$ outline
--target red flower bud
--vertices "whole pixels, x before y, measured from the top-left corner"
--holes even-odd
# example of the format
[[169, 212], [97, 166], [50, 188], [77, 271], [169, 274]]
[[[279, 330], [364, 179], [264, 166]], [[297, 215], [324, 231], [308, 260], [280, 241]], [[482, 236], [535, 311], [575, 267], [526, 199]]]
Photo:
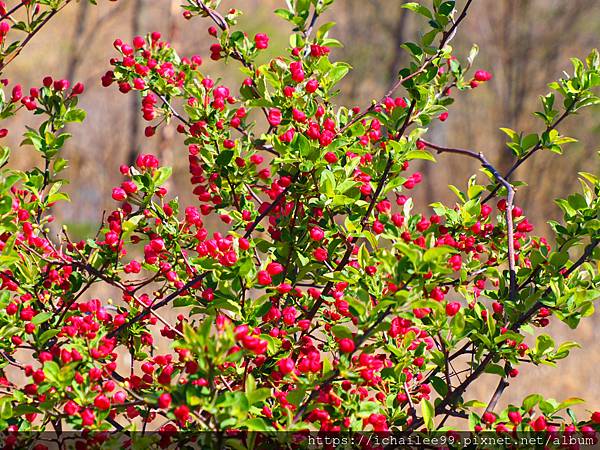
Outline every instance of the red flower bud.
[[280, 360], [279, 360], [277, 365], [278, 365], [279, 372], [284, 375], [286, 375], [294, 371], [295, 365], [294, 361], [290, 358], [284, 358]]

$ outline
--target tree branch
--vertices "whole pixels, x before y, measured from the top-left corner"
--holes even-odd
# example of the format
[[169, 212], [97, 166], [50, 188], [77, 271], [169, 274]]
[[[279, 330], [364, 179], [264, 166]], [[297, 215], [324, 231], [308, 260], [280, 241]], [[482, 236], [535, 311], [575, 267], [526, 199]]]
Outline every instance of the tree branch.
[[[470, 384], [476, 380], [485, 370], [497, 355], [497, 351], [490, 351], [483, 359], [473, 370], [469, 376], [449, 395], [441, 400], [435, 409], [435, 415], [443, 414], [446, 407], [454, 405], [459, 400]], [[586, 248], [580, 258], [569, 268], [565, 274], [566, 277], [571, 274], [587, 260], [600, 242], [600, 239], [594, 239]], [[533, 306], [516, 321], [511, 327], [511, 331], [518, 331], [523, 324], [533, 316], [542, 305], [540, 302], [536, 302]], [[409, 433], [414, 430], [423, 425], [423, 418], [413, 422], [403, 433]], [[545, 296], [550, 293], [551, 289], [549, 287], [544, 293]]]
[[[369, 219], [375, 205], [387, 180], [394, 161], [392, 152], [390, 152], [384, 171], [380, 179], [376, 190], [372, 197], [366, 212], [360, 223], [362, 229], [364, 228]], [[323, 302], [325, 297], [329, 294], [334, 284], [334, 281], [329, 281], [325, 286], [319, 298], [315, 302], [306, 317], [309, 321], [315, 316]], [[348, 247], [340, 262], [335, 269], [336, 272], [342, 270], [348, 263], [352, 254], [354, 239], [351, 237], [348, 241]], [[417, 101], [413, 100], [408, 110], [403, 124], [398, 133], [398, 138], [402, 136], [411, 122], [411, 117]]]
[[516, 265], [515, 263], [514, 234], [513, 215], [512, 211], [514, 202], [514, 189], [510, 183], [503, 177], [498, 172], [481, 152], [475, 152], [471, 150], [445, 147], [433, 144], [427, 141], [421, 140], [426, 146], [435, 150], [439, 153], [448, 153], [457, 154], [473, 158], [478, 160], [484, 168], [488, 169], [501, 185], [507, 189], [506, 207], [507, 237], [508, 251], [509, 275], [510, 279], [509, 300], [515, 300], [517, 293]]
[[[494, 409], [505, 390], [509, 385], [507, 378], [507, 374], [500, 379], [500, 380], [486, 408], [485, 412], [493, 412]], [[506, 374], [510, 369], [510, 367], [507, 363], [507, 367], [505, 368]]]
[[[564, 277], [566, 278], [571, 274], [591, 256], [594, 250], [600, 244], [600, 239], [597, 238], [592, 240], [590, 244], [585, 248], [584, 252], [576, 262], [565, 272]], [[516, 331], [532, 317], [543, 305], [539, 300], [530, 307], [531, 308], [520, 316], [511, 327], [511, 330]], [[547, 288], [542, 296], [543, 297], [551, 293], [551, 288]]]
[[[505, 180], [506, 179], [510, 178], [515, 171], [519, 167], [532, 156], [543, 147], [541, 139], [528, 153], [516, 161], [513, 165], [507, 172], [504, 176]], [[576, 104], [577, 100], [576, 98], [573, 103], [569, 105], [560, 117], [551, 125], [546, 128], [543, 134], [548, 133], [553, 130], [565, 119], [571, 114], [573, 106]], [[487, 203], [490, 199], [494, 197], [500, 188], [500, 185], [494, 188], [484, 199], [481, 203]]]
[[353, 117], [341, 130], [339, 134], [343, 134], [345, 132], [353, 125], [371, 112], [377, 107], [381, 105], [386, 98], [392, 96], [396, 90], [400, 88], [401, 85], [419, 75], [425, 71], [435, 58], [439, 56], [445, 46], [454, 36], [459, 25], [465, 18], [473, 0], [468, 0], [460, 15], [453, 24], [451, 28], [444, 32], [436, 53], [425, 59], [425, 60], [417, 70], [409, 75], [399, 78], [392, 86], [385, 95], [362, 112]]
[[5, 61], [0, 62], [0, 72], [5, 69], [7, 65], [11, 63], [21, 52], [23, 49], [43, 27], [59, 12], [72, 1], [70, 0], [66, 0], [65, 3], [56, 9], [52, 10], [36, 28], [29, 32], [27, 36], [13, 51], [8, 57]]

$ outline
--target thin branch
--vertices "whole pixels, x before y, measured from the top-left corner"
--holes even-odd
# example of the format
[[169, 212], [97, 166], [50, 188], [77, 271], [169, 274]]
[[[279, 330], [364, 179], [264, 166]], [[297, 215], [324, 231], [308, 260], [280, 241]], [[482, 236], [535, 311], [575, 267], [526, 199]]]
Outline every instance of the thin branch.
[[24, 2], [19, 2], [19, 3], [9, 10], [8, 10], [6, 14], [5, 14], [0, 17], [0, 21], [4, 20], [4, 19], [8, 18], [17, 11], [17, 10], [26, 5], [26, 3]]
[[[565, 272], [564, 277], [566, 278], [571, 274], [591, 256], [594, 250], [600, 243], [600, 238], [596, 238], [591, 241], [591, 243], [586, 246], [584, 252], [576, 262]], [[516, 331], [532, 317], [534, 316], [543, 305], [539, 300], [530, 307], [531, 308], [520, 316], [511, 327], [511, 330]], [[551, 288], [547, 288], [541, 297], [543, 298], [551, 293]]]
[[444, 374], [448, 391], [448, 392], [452, 392], [452, 386], [450, 376], [450, 368], [449, 353], [444, 342], [441, 332], [438, 332], [439, 346], [441, 350], [444, 355], [444, 361], [445, 365], [444, 370]]
[[[542, 149], [542, 141], [540, 140], [531, 150], [522, 157], [516, 161], [513, 165], [507, 172], [504, 176], [505, 179], [509, 179], [516, 170], [519, 167], [539, 150]], [[570, 106], [569, 105], [563, 113], [553, 124], [548, 126], [545, 130], [543, 134], [548, 133], [553, 130], [564, 120], [572, 113], [572, 109], [577, 102], [577, 97]], [[484, 199], [481, 203], [487, 203], [490, 199], [494, 197], [500, 188], [500, 185], [494, 188]]]
[[[362, 230], [366, 225], [387, 180], [394, 161], [392, 152], [390, 152], [384, 171], [380, 179], [376, 190], [372, 197], [366, 212], [360, 223]], [[333, 288], [334, 282], [330, 280], [325, 286], [320, 296], [316, 301], [306, 316], [309, 321], [315, 316], [323, 302], [325, 298]], [[335, 269], [335, 273], [341, 270], [349, 263], [353, 249], [353, 245], [355, 240], [351, 237], [348, 241], [347, 246], [348, 247], [340, 262]], [[397, 137], [400, 138], [411, 123], [412, 114], [416, 105], [416, 100], [413, 100], [408, 110], [402, 126], [398, 132]]]
[[24, 370], [25, 366], [17, 361], [17, 360], [7, 353], [3, 351], [0, 350], [0, 356], [2, 356], [8, 363], [9, 364], [20, 369]]
[[307, 43], [312, 32], [317, 20], [319, 16], [319, 14], [317, 10], [321, 3], [321, 0], [318, 0], [313, 11], [313, 13], [309, 26], [304, 34], [304, 38]]
[[486, 408], [485, 412], [492, 412], [496, 406], [500, 398], [509, 384], [507, 380], [508, 374], [510, 370], [510, 364], [507, 363], [505, 369], [505, 374], [500, 380]]
[[227, 31], [229, 28], [227, 23], [223, 16], [215, 10], [210, 8], [201, 0], [196, 0], [197, 6], [201, 8], [209, 18], [210, 17], [217, 26], [223, 31]]
[[[145, 304], [139, 299], [133, 293], [128, 290], [126, 286], [121, 283], [106, 276], [100, 271], [97, 270], [88, 264], [83, 264], [75, 261], [71, 264], [83, 269], [87, 271], [91, 274], [101, 279], [110, 285], [116, 287], [126, 294], [131, 296], [141, 307]], [[168, 321], [158, 314], [153, 310], [149, 311], [164, 325], [177, 334], [181, 337], [183, 337], [182, 333], [171, 325]]]
[[517, 293], [516, 266], [515, 261], [514, 236], [513, 214], [514, 194], [514, 189], [510, 183], [503, 177], [499, 173], [490, 163], [482, 153], [464, 149], [444, 147], [422, 140], [426, 146], [435, 150], [439, 153], [448, 153], [457, 154], [473, 158], [478, 160], [484, 168], [488, 169], [501, 185], [505, 187], [507, 191], [506, 206], [506, 212], [508, 256], [510, 284], [509, 295], [509, 300], [515, 300]]
[[155, 310], [159, 309], [168, 304], [184, 292], [203, 280], [211, 272], [204, 272], [188, 281], [186, 284], [169, 295], [164, 299], [158, 303], [154, 303], [146, 307], [142, 312], [138, 313], [135, 317], [121, 325], [117, 328], [109, 333], [107, 337], [111, 338], [117, 335], [125, 329], [129, 328], [149, 314], [154, 312]]
[[253, 222], [247, 229], [244, 235], [245, 238], [248, 238], [264, 218], [269, 215], [272, 211], [282, 200], [287, 194], [290, 190], [293, 185], [297, 180], [299, 176], [299, 172], [292, 178], [292, 183], [283, 190], [273, 201]]
[[58, 8], [51, 11], [48, 15], [35, 29], [30, 32], [27, 36], [13, 51], [8, 57], [5, 61], [0, 62], [0, 72], [6, 68], [21, 52], [23, 49], [43, 27], [59, 12], [72, 1], [70, 0], [66, 0], [65, 3]]
[[[473, 369], [469, 376], [449, 395], [441, 400], [435, 408], [435, 415], [443, 414], [447, 407], [454, 405], [461, 397], [471, 383], [475, 381], [485, 370], [497, 355], [497, 351], [490, 351]], [[568, 276], [584, 263], [591, 255], [600, 242], [600, 239], [594, 239], [586, 248], [581, 256], [566, 272], [564, 276]], [[533, 316], [542, 305], [540, 302], [536, 302], [533, 306], [516, 321], [511, 327], [511, 331], [518, 331], [523, 324]], [[413, 422], [402, 434], [411, 432], [423, 425], [423, 418]], [[551, 290], [549, 287], [541, 297], [550, 294]]]
[[409, 404], [409, 413], [413, 419], [413, 421], [417, 417], [416, 413], [416, 409], [409, 390], [408, 387], [406, 380], [403, 384], [403, 388], [405, 393], [407, 396], [407, 400]]
[[166, 98], [161, 94], [154, 90], [151, 92], [154, 92], [160, 99], [163, 103], [171, 112], [171, 114], [189, 127], [192, 125], [189, 121], [185, 119], [182, 115], [178, 113]]
[[339, 134], [342, 134], [346, 131], [353, 125], [381, 105], [386, 98], [392, 96], [396, 90], [400, 88], [401, 85], [419, 75], [425, 71], [436, 57], [439, 57], [445, 46], [454, 36], [460, 23], [464, 20], [471, 5], [473, 0], [468, 0], [459, 16], [453, 24], [451, 28], [444, 32], [436, 53], [428, 57], [416, 71], [404, 77], [402, 77], [395, 82], [385, 95], [362, 112], [353, 117], [342, 129]]

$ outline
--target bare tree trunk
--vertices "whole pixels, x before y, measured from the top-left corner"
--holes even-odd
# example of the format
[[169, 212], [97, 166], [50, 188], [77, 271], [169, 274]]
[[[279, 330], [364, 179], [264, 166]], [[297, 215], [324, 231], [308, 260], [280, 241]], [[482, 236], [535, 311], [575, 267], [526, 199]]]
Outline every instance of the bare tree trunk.
[[[140, 114], [141, 103], [138, 95], [136, 93], [130, 96], [130, 109], [129, 146], [128, 161], [131, 166], [134, 163], [139, 150]], [[144, 8], [144, 0], [134, 0], [131, 21], [132, 19], [131, 25], [132, 33], [134, 36], [139, 34], [141, 29], [141, 19]]]
[[68, 60], [67, 66], [66, 79], [73, 83], [81, 60], [81, 49], [79, 43], [86, 29], [86, 25], [90, 2], [84, 1], [80, 3], [76, 20], [74, 33], [71, 44], [70, 54]]
[[[159, 147], [161, 163], [165, 165], [173, 167], [175, 162], [173, 156], [173, 143], [175, 136], [175, 130], [173, 125], [161, 127], [159, 135]], [[172, 47], [179, 48], [179, 31], [178, 20], [179, 0], [170, 0], [170, 9], [168, 23], [168, 33], [167, 40], [171, 42]], [[170, 190], [170, 186], [169, 184], [173, 180], [169, 180], [165, 187]]]
[[390, 87], [397, 80], [399, 72], [405, 59], [406, 54], [400, 46], [405, 42], [406, 36], [406, 28], [409, 16], [409, 11], [400, 7], [407, 1], [402, 1], [401, 5], [398, 6], [400, 9], [394, 30], [393, 28], [394, 38], [393, 57], [390, 63], [388, 71], [390, 78]]
[[[67, 68], [65, 77], [73, 86], [76, 74], [81, 61], [81, 53], [79, 44], [85, 32], [87, 19], [89, 8], [89, 1], [82, 1], [79, 6], [72, 38], [71, 39], [67, 60]], [[49, 224], [50, 232], [50, 236], [56, 236], [61, 232], [57, 225], [63, 222], [62, 212], [60, 208], [49, 207], [47, 211], [58, 219]], [[81, 159], [85, 157], [79, 152], [72, 152], [68, 151], [72, 148], [73, 144], [71, 141], [68, 146], [63, 150], [63, 154], [68, 157], [70, 163], [76, 167], [80, 166]], [[69, 131], [69, 123], [64, 128], [65, 133]]]

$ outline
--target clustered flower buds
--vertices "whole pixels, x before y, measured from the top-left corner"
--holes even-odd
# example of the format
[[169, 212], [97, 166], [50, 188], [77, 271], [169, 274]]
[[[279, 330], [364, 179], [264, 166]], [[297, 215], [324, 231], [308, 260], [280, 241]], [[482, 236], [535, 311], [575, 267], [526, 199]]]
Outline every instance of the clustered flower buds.
[[[567, 355], [570, 343], [556, 347], [550, 336], [540, 334], [534, 345], [524, 341], [523, 326], [543, 328], [559, 319], [574, 327], [591, 309], [589, 299], [598, 288], [596, 267], [585, 263], [597, 256], [594, 222], [599, 205], [600, 181], [591, 174], [583, 175], [584, 192], [557, 203], [565, 213], [565, 225], [551, 221], [558, 247], [533, 234], [534, 227], [508, 183], [480, 152], [442, 147], [427, 141], [427, 125], [437, 118], [447, 128], [453, 87], [465, 92], [493, 78], [486, 70], [469, 71], [447, 48], [406, 46], [416, 59], [389, 93], [366, 109], [336, 107], [337, 84], [350, 69], [346, 63], [332, 61], [330, 48], [339, 44], [326, 33], [331, 23], [311, 31], [325, 3], [293, 2], [277, 13], [295, 25], [290, 48], [278, 57], [267, 33], [245, 34], [235, 28], [240, 11], [217, 12], [215, 2], [189, 2], [182, 11], [186, 20], [201, 16], [212, 20], [208, 56], [212, 61], [231, 60], [242, 64], [243, 82], [229, 86], [208, 74], [199, 55], [183, 57], [157, 32], [113, 42], [116, 55], [99, 82], [124, 94], [139, 96], [147, 141], [131, 163], [119, 166], [119, 178], [108, 192], [110, 204], [97, 233], [78, 241], [66, 227], [62, 236], [51, 236], [52, 205], [67, 198], [59, 174], [68, 164], [59, 154], [67, 138], [64, 125], [85, 119], [85, 112], [76, 106], [85, 86], [48, 76], [31, 89], [3, 80], [2, 118], [30, 111], [42, 119], [39, 128], [28, 127], [22, 143], [38, 153], [44, 164], [22, 171], [0, 167], [4, 187], [0, 193], [0, 326], [7, 334], [2, 346], [0, 417], [12, 434], [7, 448], [18, 448], [17, 431], [30, 431], [49, 423], [85, 430], [81, 443], [102, 444], [109, 426], [157, 428], [161, 448], [182, 442], [187, 430], [318, 430], [327, 434], [351, 430], [412, 432], [441, 424], [434, 416], [457, 410], [457, 416], [468, 415], [473, 431], [491, 430], [500, 435], [526, 431], [594, 434], [600, 427], [600, 411], [587, 420], [558, 424], [560, 404], [533, 395], [497, 414], [492, 405], [483, 412], [460, 398], [481, 372], [496, 373], [504, 384], [520, 375], [517, 366], [524, 362], [553, 364]], [[428, 150], [469, 156], [480, 161], [488, 178], [482, 186], [474, 176], [464, 190], [451, 186], [459, 200], [416, 207], [415, 194], [429, 178], [412, 163], [416, 159], [434, 159]], [[534, 138], [507, 131], [521, 162], [542, 148], [558, 149], [567, 140], [556, 131], [554, 97], [545, 97], [543, 115], [551, 132]], [[154, 154], [153, 135], [170, 125], [182, 138], [173, 155], [185, 163], [174, 168], [186, 188], [168, 182], [173, 170]], [[429, 37], [456, 30], [466, 14], [453, 16], [445, 5], [437, 6]], [[0, 1], [0, 43], [18, 28]], [[600, 58], [593, 52], [585, 69], [587, 84], [600, 78]], [[587, 247], [580, 259], [569, 260], [568, 250], [578, 244]], [[461, 376], [452, 362], [469, 361], [469, 376]], [[22, 3], [35, 18], [38, 1]], [[582, 87], [578, 95], [591, 99], [594, 94]]]

